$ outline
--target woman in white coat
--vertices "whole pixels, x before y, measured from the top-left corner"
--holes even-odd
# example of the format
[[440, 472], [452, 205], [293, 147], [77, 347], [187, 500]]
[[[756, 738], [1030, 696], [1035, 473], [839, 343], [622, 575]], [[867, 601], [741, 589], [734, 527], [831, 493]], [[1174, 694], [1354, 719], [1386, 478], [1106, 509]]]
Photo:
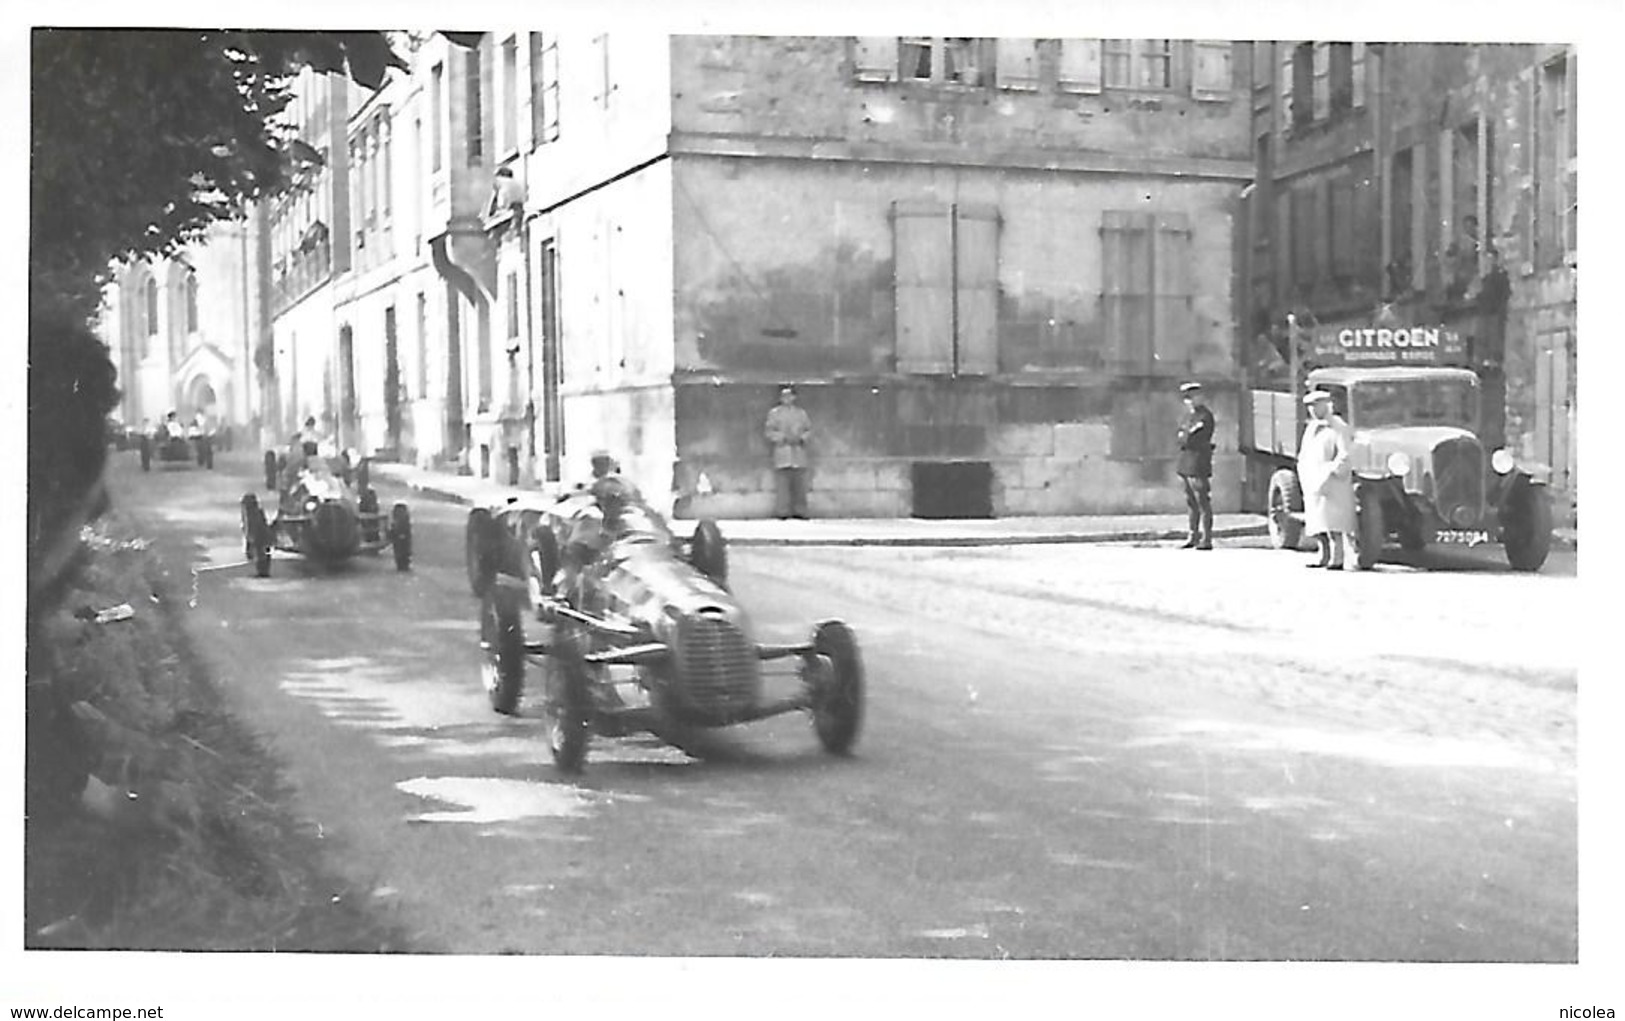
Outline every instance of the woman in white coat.
[[1346, 561], [1350, 569], [1358, 569], [1354, 544], [1356, 516], [1351, 458], [1352, 430], [1333, 410], [1331, 394], [1315, 390], [1303, 398], [1311, 413], [1299, 448], [1297, 469], [1303, 493], [1307, 533], [1316, 539], [1320, 558], [1308, 567], [1343, 570]]

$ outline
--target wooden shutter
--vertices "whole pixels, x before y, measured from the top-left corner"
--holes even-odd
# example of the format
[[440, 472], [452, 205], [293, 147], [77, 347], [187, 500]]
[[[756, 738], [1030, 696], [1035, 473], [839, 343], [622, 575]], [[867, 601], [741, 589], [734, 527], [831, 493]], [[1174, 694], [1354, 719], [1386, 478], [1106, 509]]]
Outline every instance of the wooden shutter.
[[893, 208], [896, 347], [897, 370], [904, 373], [947, 374], [952, 371], [953, 320], [952, 315], [952, 239], [948, 205], [929, 201], [899, 201]]
[[1577, 213], [1578, 203], [1577, 180], [1577, 127], [1578, 121], [1577, 100], [1578, 96], [1577, 53], [1571, 46], [1566, 52], [1565, 75], [1565, 138], [1562, 142], [1563, 204], [1560, 219], [1563, 232], [1565, 260], [1573, 264], [1577, 251]]
[[998, 243], [999, 221], [997, 208], [991, 205], [963, 204], [956, 207], [955, 235], [956, 269], [955, 291], [957, 330], [957, 374], [990, 375], [998, 370], [997, 320], [998, 292]]
[[896, 80], [898, 67], [897, 37], [855, 37], [852, 42], [854, 76], [858, 81], [879, 82], [888, 82]]
[[[1372, 172], [1358, 174], [1354, 185], [1353, 204], [1355, 276], [1382, 281], [1381, 246], [1382, 217], [1380, 205], [1379, 184]], [[1339, 244], [1346, 243], [1338, 239]]]
[[1032, 91], [1039, 87], [1039, 74], [1036, 39], [1025, 37], [1001, 37], [996, 40], [995, 67], [996, 84], [1000, 89]]
[[1192, 66], [1191, 81], [1191, 95], [1198, 100], [1224, 100], [1230, 98], [1232, 87], [1232, 43], [1228, 41], [1211, 41], [1197, 40], [1190, 44]]
[[1118, 370], [1127, 373], [1145, 373], [1150, 371], [1154, 352], [1151, 336], [1151, 238], [1153, 219], [1149, 213], [1107, 211], [1103, 216], [1102, 234], [1103, 256], [1102, 309], [1105, 332]]
[[1295, 59], [1295, 44], [1287, 42], [1277, 43], [1280, 60], [1277, 108], [1279, 112], [1277, 123], [1278, 132], [1284, 135], [1293, 126], [1295, 89], [1297, 82], [1297, 63]]
[[1153, 288], [1155, 306], [1153, 318], [1153, 371], [1160, 374], [1188, 373], [1195, 336], [1194, 294], [1192, 256], [1192, 232], [1188, 217], [1182, 213], [1164, 213], [1156, 217], [1153, 258], [1154, 279]]
[[1366, 103], [1367, 77], [1367, 55], [1366, 44], [1362, 42], [1353, 42], [1351, 58], [1352, 104], [1354, 108], [1363, 108]]
[[1101, 39], [1062, 39], [1060, 47], [1060, 56], [1057, 75], [1057, 86], [1061, 91], [1085, 94], [1097, 94], [1101, 92]]

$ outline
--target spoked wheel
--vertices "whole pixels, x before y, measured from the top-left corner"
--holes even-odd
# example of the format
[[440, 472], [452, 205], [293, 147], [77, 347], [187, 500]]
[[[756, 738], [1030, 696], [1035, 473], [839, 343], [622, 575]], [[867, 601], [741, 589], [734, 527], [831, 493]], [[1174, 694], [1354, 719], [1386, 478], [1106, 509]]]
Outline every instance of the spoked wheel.
[[363, 516], [362, 531], [363, 542], [376, 545], [380, 540], [382, 531], [379, 520], [379, 502], [376, 492], [370, 488], [362, 489], [358, 502], [358, 509]]
[[1304, 506], [1300, 483], [1295, 472], [1289, 468], [1283, 468], [1276, 471], [1269, 480], [1268, 497], [1268, 530], [1272, 546], [1277, 549], [1298, 550], [1301, 541], [1303, 525], [1302, 519], [1294, 515], [1303, 513]]
[[716, 522], [709, 519], [702, 519], [696, 526], [691, 540], [689, 560], [692, 566], [720, 587], [726, 590], [728, 586], [728, 554], [725, 540]]
[[389, 530], [391, 548], [397, 570], [403, 572], [410, 569], [412, 554], [412, 529], [409, 508], [404, 502], [397, 502], [392, 507]]
[[482, 653], [481, 677], [493, 710], [504, 715], [516, 715], [523, 692], [526, 654], [523, 627], [516, 601], [511, 595], [497, 589], [486, 593], [482, 600], [480, 641]]
[[812, 637], [813, 651], [803, 659], [803, 681], [811, 686], [813, 699], [812, 707], [814, 728], [824, 748], [832, 754], [847, 754], [857, 736], [862, 722], [864, 694], [863, 666], [854, 634], [843, 621], [831, 620], [817, 624]]
[[547, 721], [550, 748], [556, 767], [563, 773], [579, 773], [584, 765], [591, 734], [592, 720], [591, 690], [592, 676], [583, 656], [587, 650], [587, 636], [578, 626], [571, 624], [556, 625], [553, 655], [548, 657], [544, 715]]
[[494, 520], [489, 510], [482, 507], [476, 507], [469, 512], [465, 528], [465, 566], [471, 590], [476, 597], [484, 597], [492, 585], [496, 572], [496, 545], [494, 541]]
[[241, 499], [245, 557], [254, 563], [257, 577], [270, 577], [271, 553], [270, 530], [256, 496], [250, 492]]

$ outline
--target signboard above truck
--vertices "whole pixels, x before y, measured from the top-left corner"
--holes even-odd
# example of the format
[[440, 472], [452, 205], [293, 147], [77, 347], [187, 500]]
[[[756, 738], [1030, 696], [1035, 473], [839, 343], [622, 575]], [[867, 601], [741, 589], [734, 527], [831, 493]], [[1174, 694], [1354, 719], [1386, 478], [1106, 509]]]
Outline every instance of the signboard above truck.
[[1440, 326], [1384, 326], [1380, 327], [1333, 326], [1316, 328], [1312, 335], [1312, 362], [1324, 366], [1336, 365], [1367, 366], [1392, 365], [1460, 365], [1466, 357], [1465, 345], [1457, 331]]

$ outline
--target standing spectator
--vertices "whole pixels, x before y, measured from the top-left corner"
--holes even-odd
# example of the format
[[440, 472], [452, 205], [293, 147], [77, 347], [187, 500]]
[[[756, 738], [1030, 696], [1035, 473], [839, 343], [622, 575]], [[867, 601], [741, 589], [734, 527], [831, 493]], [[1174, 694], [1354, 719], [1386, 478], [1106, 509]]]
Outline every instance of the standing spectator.
[[1179, 388], [1186, 408], [1177, 433], [1179, 452], [1176, 470], [1182, 481], [1189, 514], [1189, 537], [1180, 549], [1212, 550], [1212, 525], [1211, 484], [1213, 441], [1215, 422], [1213, 414], [1207, 406], [1201, 385], [1195, 382], [1186, 382]]
[[1358, 569], [1354, 540], [1356, 517], [1352, 468], [1350, 462], [1352, 431], [1343, 419], [1335, 414], [1330, 392], [1316, 390], [1305, 396], [1304, 403], [1309, 406], [1310, 416], [1299, 448], [1297, 469], [1303, 492], [1307, 533], [1316, 539], [1319, 556], [1309, 567], [1343, 571], [1345, 564], [1345, 548], [1350, 569]]
[[807, 506], [805, 473], [807, 465], [806, 444], [810, 436], [811, 424], [809, 415], [796, 404], [797, 396], [793, 386], [786, 385], [779, 391], [779, 402], [767, 415], [764, 432], [772, 448], [776, 482], [776, 516], [781, 519], [791, 518], [807, 519]]

